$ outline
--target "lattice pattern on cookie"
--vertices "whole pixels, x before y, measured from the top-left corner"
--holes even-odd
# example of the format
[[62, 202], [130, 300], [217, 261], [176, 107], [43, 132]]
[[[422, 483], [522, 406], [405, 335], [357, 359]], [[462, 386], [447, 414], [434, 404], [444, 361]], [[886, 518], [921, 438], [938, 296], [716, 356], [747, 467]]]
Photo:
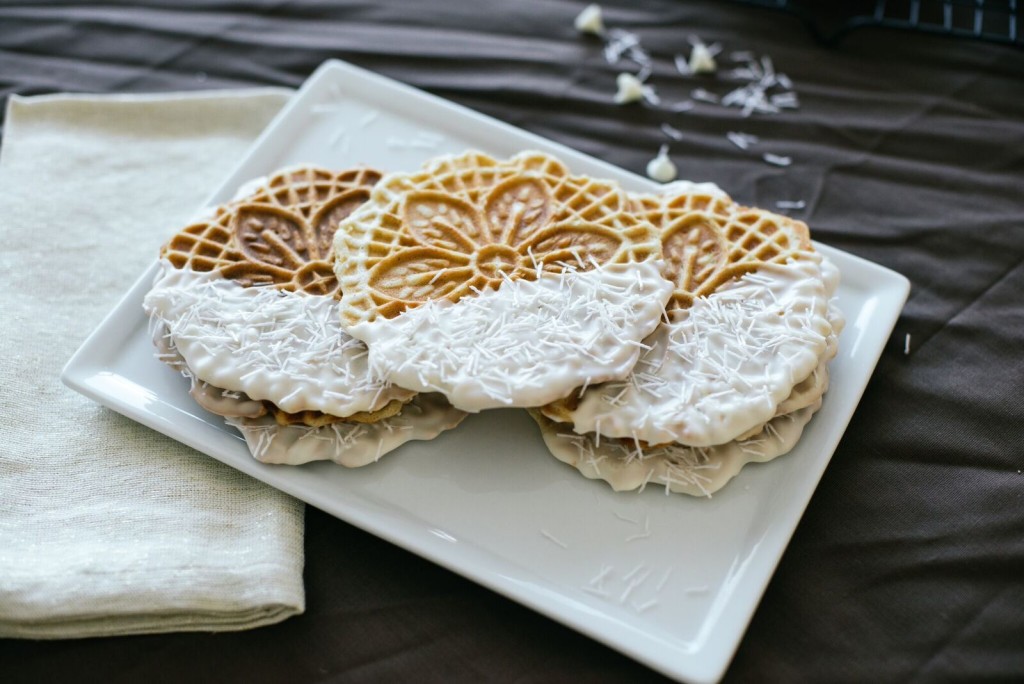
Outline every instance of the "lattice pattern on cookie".
[[646, 261], [661, 256], [657, 236], [650, 222], [635, 213], [631, 201], [615, 183], [571, 174], [558, 159], [532, 151], [502, 162], [476, 152], [437, 160], [419, 173], [389, 175], [374, 188], [371, 199], [344, 222], [335, 239], [335, 270], [343, 291], [342, 316], [348, 324], [395, 316], [428, 301], [445, 299], [453, 302], [510, 280], [534, 280], [543, 272], [558, 273], [570, 265], [580, 271], [604, 264]]
[[807, 226], [801, 222], [770, 212], [735, 205], [724, 193], [696, 191], [677, 194], [640, 196], [633, 198], [639, 213], [660, 231], [664, 257], [668, 265], [666, 277], [677, 285], [668, 308], [685, 308], [691, 305], [695, 297], [710, 294], [727, 281], [753, 271], [765, 263], [782, 263], [812, 249]]
[[668, 190], [668, 194], [640, 195], [633, 196], [638, 210], [657, 227], [666, 226], [680, 217], [696, 212], [713, 216], [724, 220], [728, 218], [737, 206], [728, 195], [720, 191], [714, 191], [696, 186], [692, 186], [681, 192], [675, 193]]
[[364, 168], [335, 172], [311, 166], [303, 166], [282, 171], [272, 176], [251, 195], [218, 207], [212, 217], [184, 228], [163, 247], [161, 254], [176, 267], [205, 272], [215, 270], [245, 286], [271, 285], [281, 289], [319, 295], [338, 296], [338, 285], [330, 262], [334, 235], [341, 221], [368, 199], [371, 187], [382, 177], [379, 172]]

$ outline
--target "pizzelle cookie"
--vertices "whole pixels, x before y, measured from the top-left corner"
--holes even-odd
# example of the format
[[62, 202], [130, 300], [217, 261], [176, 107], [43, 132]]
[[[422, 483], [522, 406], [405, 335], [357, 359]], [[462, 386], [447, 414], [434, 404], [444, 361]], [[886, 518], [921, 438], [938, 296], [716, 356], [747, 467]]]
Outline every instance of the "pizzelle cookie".
[[[323, 457], [349, 465], [367, 463], [366, 450], [372, 448], [375, 457], [410, 439], [430, 438], [459, 422], [457, 412], [426, 403], [432, 410], [415, 409], [395, 424], [414, 392], [393, 386], [369, 371], [365, 346], [340, 329], [338, 286], [332, 267], [333, 235], [340, 221], [364, 201], [381, 174], [364, 168], [337, 173], [314, 167], [295, 167], [244, 186], [237, 197], [176, 234], [162, 250], [161, 272], [143, 303], [153, 325], [160, 357], [192, 378], [192, 396], [206, 409], [224, 416], [239, 427], [252, 447], [251, 434], [259, 433], [260, 455], [270, 455], [274, 462], [295, 462], [292, 452], [307, 454], [303, 461]], [[379, 430], [396, 433], [381, 445], [368, 446], [378, 428], [358, 430], [358, 426], [380, 423]], [[304, 440], [331, 442], [312, 452]]]
[[836, 341], [843, 325], [842, 317], [837, 308], [830, 307], [830, 318], [835, 326], [828, 348], [814, 372], [795, 387], [790, 396], [780, 404], [774, 417], [725, 444], [706, 447], [694, 447], [675, 443], [652, 446], [630, 439], [603, 437], [596, 433], [578, 434], [572, 431], [571, 413], [565, 421], [553, 421], [544, 411], [533, 409], [528, 411], [540, 428], [545, 443], [552, 455], [579, 470], [586, 478], [606, 480], [615, 491], [642, 489], [649, 484], [665, 487], [666, 491], [708, 497], [724, 486], [748, 463], [769, 461], [790, 451], [796, 444], [814, 413], [819, 409], [829, 381], [828, 362], [836, 353]]
[[444, 431], [456, 427], [468, 414], [451, 406], [442, 396], [435, 394], [419, 394], [401, 408], [400, 412], [390, 417], [371, 422], [334, 422], [320, 426], [297, 425], [281, 426], [269, 416], [254, 418], [227, 417], [227, 422], [233, 425], [242, 433], [253, 456], [262, 463], [299, 465], [315, 461], [329, 460], [347, 467], [360, 467], [375, 462], [383, 455], [412, 440], [432, 440]]
[[503, 406], [537, 406], [559, 398], [581, 385], [625, 377], [641, 352], [640, 341], [656, 327], [673, 286], [662, 275], [660, 240], [652, 224], [634, 211], [630, 198], [614, 183], [572, 174], [558, 159], [538, 152], [526, 152], [504, 161], [475, 152], [430, 161], [421, 172], [389, 174], [374, 188], [371, 198], [348, 218], [335, 236], [335, 272], [342, 289], [341, 309], [345, 330], [369, 346], [371, 368], [393, 383], [423, 392], [442, 392], [456, 407], [472, 412]]
[[242, 187], [234, 201], [214, 209], [211, 215], [184, 228], [161, 249], [161, 256], [176, 268], [200, 272], [216, 271], [223, 277], [245, 286], [272, 285], [282, 290], [336, 296], [339, 290], [330, 259], [334, 234], [341, 220], [368, 199], [372, 186], [382, 177], [379, 172], [364, 167], [335, 173], [315, 166], [297, 166], [282, 170], [265, 179], [257, 179]]
[[644, 343], [648, 346], [628, 379], [588, 389], [532, 412], [552, 453], [590, 477], [606, 479], [617, 491], [657, 483], [672, 491], [707, 496], [725, 484], [747, 462], [768, 460], [792, 449], [828, 387], [827, 362], [834, 357], [844, 318], [831, 301], [838, 283], [838, 271], [811, 248], [806, 225], [767, 212], [735, 206], [717, 187], [683, 183], [661, 195], [637, 197], [637, 204], [660, 230], [669, 273], [676, 287], [668, 309], [668, 319]]
[[[556, 421], [570, 416], [576, 432], [633, 439], [653, 445], [675, 443], [704, 447], [726, 443], [771, 419], [796, 385], [812, 374], [826, 351], [832, 327], [829, 317], [829, 302], [839, 274], [812, 249], [806, 225], [765, 211], [725, 205], [726, 196], [719, 199], [717, 213], [689, 210], [690, 199], [671, 194], [660, 198], [640, 198], [641, 205], [657, 202], [663, 248], [675, 288], [668, 310], [669, 320], [645, 341], [647, 348], [627, 382], [609, 382], [543, 410]], [[665, 210], [678, 205], [679, 211]]]
[[[340, 419], [359, 413], [379, 411], [392, 402], [411, 399], [413, 392], [391, 386], [368, 369], [365, 345], [344, 333], [339, 324], [337, 300], [332, 297], [290, 292], [271, 287], [244, 287], [214, 271], [205, 273], [173, 268], [164, 260], [163, 272], [143, 301], [148, 313], [160, 323], [176, 353], [181, 355], [194, 379], [220, 389], [243, 394], [250, 399], [268, 402], [289, 415], [315, 412]], [[281, 423], [295, 422], [284, 417]], [[310, 416], [318, 423], [321, 416]]]
[[643, 490], [648, 484], [664, 486], [666, 491], [698, 496], [709, 496], [723, 487], [748, 463], [769, 461], [791, 450], [798, 441], [811, 417], [821, 406], [820, 396], [814, 403], [792, 412], [773, 418], [752, 435], [720, 445], [702, 448], [673, 444], [643, 448], [629, 440], [615, 439], [600, 440], [593, 434], [582, 435], [574, 433], [567, 424], [552, 421], [536, 410], [530, 410], [530, 414], [538, 424], [547, 447], [556, 458], [576, 468], [587, 478], [605, 480], [616, 491]]

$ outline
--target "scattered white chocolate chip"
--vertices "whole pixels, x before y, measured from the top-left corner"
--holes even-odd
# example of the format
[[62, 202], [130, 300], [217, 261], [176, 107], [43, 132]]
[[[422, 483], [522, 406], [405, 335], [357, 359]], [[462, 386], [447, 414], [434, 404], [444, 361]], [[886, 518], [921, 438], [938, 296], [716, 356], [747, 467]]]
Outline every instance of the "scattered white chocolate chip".
[[688, 64], [690, 74], [713, 73], [717, 70], [717, 65], [711, 52], [707, 46], [699, 42], [693, 45]]
[[596, 4], [590, 4], [583, 9], [576, 18], [574, 22], [574, 26], [576, 30], [582, 33], [587, 33], [595, 35], [603, 35], [605, 32], [602, 15], [602, 10], [600, 6]]
[[668, 145], [662, 145], [657, 156], [650, 161], [647, 165], [646, 170], [647, 175], [652, 179], [662, 183], [666, 183], [675, 179], [677, 174], [677, 169], [673, 162], [668, 158]]
[[631, 74], [627, 73], [620, 73], [617, 77], [617, 92], [614, 99], [616, 103], [623, 104], [640, 100], [643, 96], [643, 85], [641, 81]]
[[647, 101], [652, 104], [657, 104], [661, 101], [656, 94], [652, 86], [645, 85], [642, 80], [632, 74], [624, 72], [617, 75], [617, 91], [614, 101], [618, 104], [624, 104], [634, 102], [642, 99]]

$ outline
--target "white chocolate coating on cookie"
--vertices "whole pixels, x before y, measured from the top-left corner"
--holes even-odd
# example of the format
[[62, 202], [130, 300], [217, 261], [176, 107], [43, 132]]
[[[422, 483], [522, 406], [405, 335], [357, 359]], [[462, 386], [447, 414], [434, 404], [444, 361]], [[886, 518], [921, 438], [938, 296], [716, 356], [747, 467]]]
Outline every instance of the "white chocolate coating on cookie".
[[663, 324], [645, 342], [649, 347], [626, 382], [613, 382], [586, 390], [572, 417], [576, 433], [598, 432], [604, 436], [640, 440], [650, 444], [678, 443], [701, 447], [723, 444], [770, 420], [797, 383], [810, 376], [825, 353], [833, 329], [828, 317], [829, 299], [835, 287], [834, 268], [820, 266], [821, 256], [808, 253], [803, 259], [783, 265], [768, 264], [706, 297], [697, 298], [691, 307], [675, 312], [672, 322]]
[[637, 264], [614, 264], [582, 272], [568, 270], [560, 274], [542, 274], [537, 280], [508, 280], [495, 290], [487, 290], [457, 302], [431, 301], [391, 319], [379, 318], [350, 327], [350, 334], [368, 342], [372, 370], [396, 384], [419, 392], [442, 392], [455, 407], [471, 412], [498, 407], [534, 407], [561, 398], [577, 387], [627, 376], [643, 348], [640, 341], [657, 327], [673, 286], [661, 276], [661, 263], [649, 261]]
[[[797, 411], [811, 405], [820, 400], [828, 389], [830, 380], [828, 364], [835, 357], [838, 350], [838, 339], [845, 324], [845, 318], [833, 299], [829, 301], [828, 316], [832, 331], [828, 336], [825, 350], [817, 366], [810, 376], [795, 385], [790, 395], [778, 405], [775, 416], [779, 416]], [[737, 437], [736, 440], [745, 440], [758, 433], [764, 429], [764, 425], [758, 425]]]
[[797, 443], [811, 417], [821, 406], [821, 399], [813, 404], [792, 413], [776, 417], [750, 438], [712, 447], [689, 447], [677, 444], [641, 449], [629, 440], [601, 439], [594, 434], [581, 435], [573, 433], [568, 425], [552, 422], [536, 411], [530, 412], [540, 427], [546, 444], [556, 458], [576, 468], [587, 478], [606, 480], [615, 491], [641, 490], [648, 485], [664, 486], [666, 491], [708, 497], [728, 483], [747, 463], [768, 461], [790, 451]]
[[194, 377], [223, 390], [241, 392], [253, 400], [268, 400], [290, 414], [311, 410], [342, 417], [360, 412], [377, 410], [394, 400], [407, 400], [413, 393], [390, 385], [369, 370], [365, 345], [341, 331], [336, 299], [289, 292], [270, 287], [244, 287], [213, 272], [201, 273], [185, 269], [175, 269], [165, 262], [161, 274], [144, 300], [144, 308], [155, 322], [164, 326]]
[[403, 407], [399, 414], [374, 423], [352, 423], [340, 422], [317, 428], [305, 426], [280, 426], [270, 416], [254, 419], [227, 418], [227, 422], [240, 430], [254, 458], [264, 463], [298, 465], [314, 461], [329, 460], [349, 468], [360, 467], [376, 462], [382, 456], [413, 440], [431, 440], [446, 430], [454, 428], [465, 418], [466, 414], [453, 408], [440, 395], [419, 395]]

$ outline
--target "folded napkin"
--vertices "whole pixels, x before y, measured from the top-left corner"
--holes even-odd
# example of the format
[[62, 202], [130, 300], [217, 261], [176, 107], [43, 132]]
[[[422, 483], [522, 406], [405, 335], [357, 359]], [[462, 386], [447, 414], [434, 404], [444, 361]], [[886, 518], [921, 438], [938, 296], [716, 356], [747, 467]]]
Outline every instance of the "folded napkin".
[[11, 99], [0, 154], [0, 469], [0, 637], [63, 638], [190, 630], [236, 630], [277, 622], [304, 610], [302, 504], [174, 441], [95, 404], [62, 386], [58, 377], [64, 363], [158, 253], [158, 248], [204, 201], [286, 100], [287, 90], [263, 89], [200, 94], [143, 96], [50, 96]]

